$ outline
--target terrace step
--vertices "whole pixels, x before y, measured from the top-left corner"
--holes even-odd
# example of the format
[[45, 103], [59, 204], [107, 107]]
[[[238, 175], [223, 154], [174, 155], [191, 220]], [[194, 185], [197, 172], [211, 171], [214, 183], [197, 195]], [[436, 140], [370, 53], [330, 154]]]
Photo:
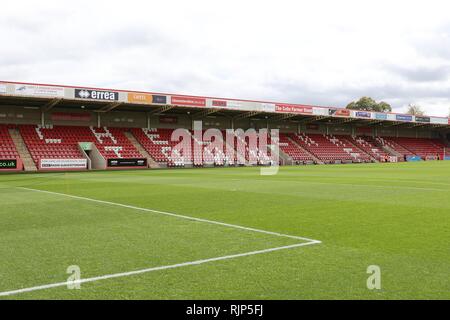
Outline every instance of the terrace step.
[[379, 138], [370, 138], [366, 137], [366, 140], [371, 143], [375, 146], [378, 147], [389, 155], [392, 156], [402, 157], [402, 154], [385, 144], [381, 143], [378, 139]]
[[151, 168], [160, 168], [160, 166], [150, 155], [139, 142], [134, 136], [131, 132], [124, 132], [125, 135], [128, 139], [133, 145], [147, 160], [150, 167]]
[[286, 153], [280, 148], [279, 149], [279, 156], [281, 160], [282, 158], [282, 165], [293, 165], [294, 163], [294, 161], [291, 156]]
[[26, 146], [20, 133], [17, 129], [9, 129], [9, 131], [10, 135], [21, 158], [23, 162], [25, 171], [37, 171], [37, 168]]
[[398, 152], [392, 148], [386, 145], [382, 145], [381, 147], [383, 150], [391, 155], [399, 157], [402, 157], [402, 154]]
[[312, 153], [310, 151], [303, 147], [293, 139], [291, 137], [287, 136], [287, 137], [290, 141], [291, 142], [300, 149], [304, 151], [307, 154], [318, 164], [324, 164], [324, 162], [319, 159]]
[[360, 154], [360, 158], [364, 157], [368, 157], [371, 161], [375, 162], [379, 162], [378, 160], [359, 146], [355, 139], [351, 136], [340, 136], [335, 138], [346, 144], [349, 144], [351, 148], [355, 151]]

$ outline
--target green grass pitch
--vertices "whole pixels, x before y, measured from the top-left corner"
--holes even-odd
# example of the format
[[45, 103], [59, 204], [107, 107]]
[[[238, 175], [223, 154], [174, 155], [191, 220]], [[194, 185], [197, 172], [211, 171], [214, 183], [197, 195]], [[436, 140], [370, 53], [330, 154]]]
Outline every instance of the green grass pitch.
[[[5, 174], [0, 177], [0, 299], [405, 299], [450, 299], [450, 162], [423, 162], [417, 163], [283, 167], [275, 176], [260, 176], [258, 168], [193, 169], [177, 170], [29, 174]], [[139, 274], [129, 274], [82, 283], [80, 290], [69, 290], [66, 285], [2, 296], [6, 292], [66, 282], [69, 276], [66, 269], [72, 265], [80, 266], [81, 280], [142, 270], [149, 270]], [[366, 285], [369, 265], [378, 265], [381, 270], [381, 290], [369, 290]], [[322, 241], [310, 244], [305, 240], [238, 228], [233, 225]], [[145, 209], [198, 218], [194, 221]], [[233, 226], [210, 223], [208, 221], [225, 223]], [[179, 265], [198, 261], [204, 263]], [[267, 252], [270, 248], [285, 248]], [[234, 256], [253, 252], [258, 254]], [[208, 261], [218, 257], [230, 257]]]

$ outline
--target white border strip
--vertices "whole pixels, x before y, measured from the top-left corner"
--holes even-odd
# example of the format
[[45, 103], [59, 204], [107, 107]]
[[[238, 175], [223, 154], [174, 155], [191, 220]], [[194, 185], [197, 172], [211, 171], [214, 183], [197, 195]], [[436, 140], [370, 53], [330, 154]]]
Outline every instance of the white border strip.
[[140, 274], [163, 270], [173, 269], [183, 267], [203, 264], [211, 262], [220, 261], [261, 254], [311, 245], [320, 244], [321, 241], [307, 238], [289, 235], [263, 230], [246, 227], [210, 220], [192, 217], [166, 212], [105, 201], [60, 193], [22, 187], [17, 187], [23, 190], [63, 196], [75, 199], [82, 200], [116, 206], [142, 211], [155, 213], [174, 217], [188, 220], [218, 225], [243, 230], [267, 234], [279, 237], [289, 238], [298, 240], [307, 241], [302, 243], [279, 247], [237, 254], [218, 257], [170, 265], [149, 268], [127, 272], [106, 275], [71, 281], [50, 284], [20, 289], [10, 291], [0, 292], [0, 297], [13, 295], [65, 286], [91, 282], [122, 277], [126, 277]]

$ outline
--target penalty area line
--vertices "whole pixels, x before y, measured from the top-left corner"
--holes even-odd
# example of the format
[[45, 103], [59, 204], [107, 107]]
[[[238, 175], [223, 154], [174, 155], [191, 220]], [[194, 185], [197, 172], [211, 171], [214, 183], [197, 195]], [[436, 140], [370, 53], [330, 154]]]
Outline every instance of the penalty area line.
[[55, 192], [23, 187], [16, 187], [26, 191], [36, 192], [60, 196], [97, 203], [141, 211], [154, 213], [178, 218], [193, 221], [217, 225], [242, 230], [298, 240], [305, 242], [284, 246], [260, 250], [237, 254], [223, 256], [170, 265], [149, 268], [127, 272], [111, 274], [76, 280], [43, 285], [15, 290], [0, 292], [0, 297], [9, 296], [30, 292], [72, 285], [94, 282], [104, 280], [131, 276], [158, 271], [173, 269], [204, 264], [214, 262], [262, 254], [313, 245], [322, 243], [321, 241], [308, 238], [290, 235], [264, 230], [221, 222], [177, 214], [173, 213], [150, 209], [128, 205], [101, 200], [78, 196]]
[[118, 278], [127, 277], [142, 274], [158, 271], [173, 269], [204, 264], [212, 262], [221, 261], [238, 258], [273, 252], [301, 247], [321, 243], [316, 241], [290, 245], [243, 253], [218, 257], [170, 265], [149, 268], [127, 272], [118, 273], [94, 277], [64, 282], [55, 283], [20, 289], [10, 291], [0, 292], [0, 297], [9, 296], [30, 292], [43, 290], [66, 286], [70, 285], [74, 285], [104, 280]]
[[281, 237], [288, 238], [305, 241], [317, 243], [321, 243], [321, 241], [303, 237], [290, 235], [264, 230], [232, 224], [222, 222], [218, 221], [199, 218], [167, 212], [123, 204], [107, 201], [73, 195], [62, 193], [30, 188], [22, 187], [16, 187], [20, 189], [27, 191], [43, 193], [47, 194], [60, 196], [102, 204], [113, 206], [121, 207], [134, 210], [154, 213], [173, 217], [187, 220], [205, 223], [218, 225], [231, 228], [260, 233]]

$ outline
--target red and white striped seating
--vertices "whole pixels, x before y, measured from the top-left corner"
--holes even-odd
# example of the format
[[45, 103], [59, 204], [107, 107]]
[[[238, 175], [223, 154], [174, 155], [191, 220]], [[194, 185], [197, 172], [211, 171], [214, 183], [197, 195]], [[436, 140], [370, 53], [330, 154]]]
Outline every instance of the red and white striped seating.
[[291, 134], [290, 137], [295, 140], [298, 144], [310, 152], [314, 155], [320, 160], [326, 163], [343, 162], [353, 162], [355, 158], [350, 153], [345, 151], [344, 148], [346, 146], [339, 144], [339, 140], [336, 140], [331, 136], [316, 134], [308, 134], [303, 133], [299, 134]]
[[16, 149], [15, 145], [9, 133], [8, 128], [10, 128], [6, 125], [0, 125], [0, 159], [9, 160], [18, 159], [20, 158], [19, 154]]
[[[440, 157], [442, 160], [444, 156], [445, 145], [437, 139], [416, 138], [396, 137], [392, 137], [386, 138], [385, 136], [384, 140], [387, 141], [388, 145], [394, 145], [401, 154], [409, 156], [413, 155], [417, 155], [423, 159]], [[402, 148], [398, 148], [399, 145]]]
[[21, 125], [19, 128], [24, 141], [36, 165], [38, 165], [40, 159], [70, 159], [83, 158], [83, 155], [78, 146], [78, 142], [93, 142], [105, 159], [114, 158], [142, 158], [142, 156], [138, 151], [126, 137], [123, 132], [123, 129], [116, 129], [70, 126], [51, 126]]
[[281, 150], [286, 154], [291, 157], [293, 161], [305, 163], [306, 162], [313, 162], [314, 160], [307, 152], [294, 142], [293, 142], [289, 136], [289, 135], [282, 133], [280, 133], [280, 138], [279, 145]]

